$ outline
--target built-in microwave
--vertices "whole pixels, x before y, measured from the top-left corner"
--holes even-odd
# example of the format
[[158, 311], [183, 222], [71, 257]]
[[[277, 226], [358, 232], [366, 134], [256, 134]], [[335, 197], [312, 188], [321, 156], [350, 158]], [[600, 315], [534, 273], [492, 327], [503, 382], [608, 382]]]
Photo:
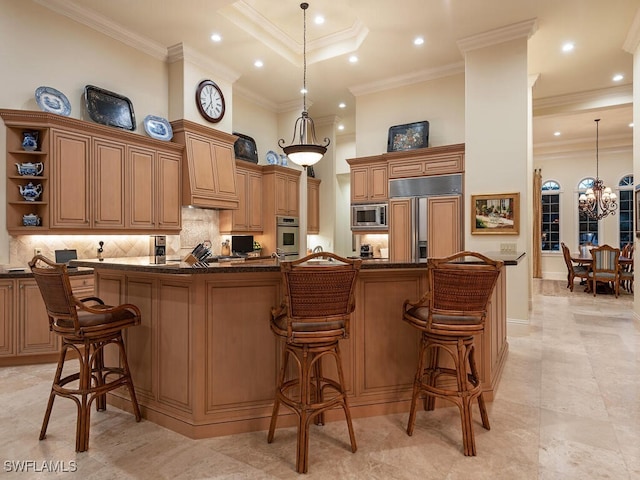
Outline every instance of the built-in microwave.
[[361, 230], [365, 230], [369, 231], [374, 230], [388, 230], [387, 203], [382, 204], [360, 204], [351, 206], [351, 229], [354, 231]]

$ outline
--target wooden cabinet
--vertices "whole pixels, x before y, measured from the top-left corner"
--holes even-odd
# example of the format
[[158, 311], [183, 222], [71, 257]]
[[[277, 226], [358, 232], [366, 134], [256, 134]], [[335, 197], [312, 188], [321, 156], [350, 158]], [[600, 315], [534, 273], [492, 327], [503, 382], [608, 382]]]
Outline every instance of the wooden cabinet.
[[[462, 197], [458, 195], [450, 196], [433, 196], [427, 198], [427, 257], [445, 257], [463, 249], [462, 223]], [[389, 256], [391, 261], [398, 262], [410, 262], [414, 260], [412, 233], [413, 213], [410, 197], [389, 200]]]
[[[87, 233], [92, 230], [107, 233], [173, 233], [181, 229], [181, 204], [182, 146], [171, 142], [164, 142], [110, 127], [49, 113], [12, 110], [0, 110], [0, 114], [7, 127], [7, 229], [10, 234], [34, 234]], [[20, 176], [14, 163], [42, 163], [44, 168], [39, 176]], [[35, 201], [26, 201], [19, 193], [19, 188], [30, 182], [41, 187], [43, 194]], [[38, 135], [38, 149], [33, 152], [25, 152], [21, 146], [21, 139], [24, 131], [36, 131]], [[41, 217], [41, 226], [23, 226], [23, 216], [31, 213]]]
[[315, 178], [307, 177], [307, 234], [319, 234], [320, 228], [320, 186], [321, 180]]
[[224, 210], [220, 211], [219, 222], [220, 233], [251, 233], [263, 231], [263, 190], [262, 167], [242, 160], [236, 160], [236, 176], [239, 200], [239, 204], [238, 209], [232, 210]]
[[417, 177], [435, 175], [460, 173], [464, 172], [465, 144], [455, 144], [444, 146], [427, 148], [398, 152], [394, 152], [385, 154], [388, 164], [389, 179]]
[[263, 167], [264, 196], [265, 215], [274, 215], [299, 216], [299, 183], [300, 171], [273, 165]]
[[183, 204], [209, 208], [232, 209], [238, 208], [239, 200], [233, 147], [236, 137], [186, 120], [173, 121], [174, 141], [185, 146], [183, 158]]
[[[36, 282], [33, 278], [23, 278], [0, 280], [0, 360], [0, 365], [32, 362], [33, 361], [51, 361], [55, 360], [60, 347], [59, 337], [50, 331], [48, 317], [43, 300]], [[93, 274], [71, 276], [70, 281], [74, 294], [81, 298], [93, 295], [94, 289]]]
[[346, 160], [351, 166], [351, 203], [380, 202], [386, 202], [388, 199], [388, 172], [386, 160], [380, 155], [375, 157], [366, 157]]
[[452, 196], [439, 196], [429, 197], [427, 201], [428, 215], [428, 227], [427, 231], [428, 251], [428, 256], [433, 257], [444, 257], [463, 250], [462, 219], [462, 197], [458, 195]]

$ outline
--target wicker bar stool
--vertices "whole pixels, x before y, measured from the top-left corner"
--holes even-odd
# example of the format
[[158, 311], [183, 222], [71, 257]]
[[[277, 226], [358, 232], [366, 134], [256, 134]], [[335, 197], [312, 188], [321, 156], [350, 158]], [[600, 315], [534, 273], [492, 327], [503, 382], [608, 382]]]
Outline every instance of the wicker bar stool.
[[[101, 299], [94, 297], [79, 299], [73, 296], [66, 265], [56, 263], [38, 254], [29, 263], [32, 272], [43, 298], [49, 318], [50, 329], [62, 338], [62, 346], [39, 439], [45, 439], [48, 424], [56, 396], [70, 398], [76, 403], [77, 409], [76, 440], [76, 451], [81, 452], [88, 450], [91, 404], [95, 401], [97, 411], [106, 410], [106, 393], [124, 385], [129, 391], [136, 421], [140, 422], [141, 416], [128, 364], [122, 336], [122, 329], [140, 324], [140, 311], [135, 305], [127, 304], [116, 306], [105, 305]], [[112, 367], [104, 365], [104, 348], [111, 344], [116, 345], [119, 351], [120, 366]], [[68, 351], [76, 353], [79, 361], [79, 372], [63, 375], [66, 356]]]
[[[350, 437], [351, 451], [355, 452], [357, 447], [347, 400], [339, 345], [339, 340], [349, 337], [349, 318], [355, 307], [355, 286], [362, 260], [351, 260], [340, 257], [330, 252], [318, 252], [298, 260], [281, 264], [284, 288], [284, 300], [280, 306], [272, 308], [271, 328], [275, 335], [283, 340], [282, 360], [268, 436], [268, 443], [273, 442], [280, 404], [284, 404], [297, 414], [298, 424], [296, 470], [299, 474], [308, 472], [309, 428], [312, 420], [319, 425], [324, 424], [324, 411], [340, 405], [344, 411]], [[323, 374], [322, 361], [326, 356], [334, 358], [337, 369], [337, 379], [328, 378]], [[289, 380], [287, 374], [291, 365], [296, 372]]]
[[[418, 397], [425, 393], [425, 410], [434, 410], [436, 397], [455, 403], [458, 407], [461, 417], [464, 454], [468, 456], [476, 455], [471, 408], [473, 401], [477, 399], [484, 429], [490, 430], [490, 426], [474, 356], [474, 336], [483, 332], [489, 300], [504, 262], [492, 260], [476, 252], [460, 252], [445, 258], [430, 258], [427, 265], [428, 283], [428, 292], [416, 303], [405, 301], [403, 307], [403, 320], [422, 331], [419, 358], [414, 383], [411, 407], [407, 430], [408, 435], [413, 435]], [[455, 387], [437, 384], [440, 378], [455, 378]], [[453, 368], [441, 364], [447, 358], [453, 362]]]

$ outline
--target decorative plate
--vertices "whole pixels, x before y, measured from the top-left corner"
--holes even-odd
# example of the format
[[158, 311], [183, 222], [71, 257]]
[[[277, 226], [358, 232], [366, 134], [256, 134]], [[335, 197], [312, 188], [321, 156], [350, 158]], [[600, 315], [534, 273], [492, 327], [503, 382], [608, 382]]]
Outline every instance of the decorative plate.
[[273, 151], [269, 150], [266, 154], [266, 159], [268, 164], [273, 165], [278, 165], [279, 163], [279, 155]]
[[43, 111], [65, 116], [69, 116], [71, 112], [71, 106], [69, 101], [65, 95], [52, 87], [40, 86], [35, 91], [35, 98], [38, 105]]
[[85, 85], [85, 101], [87, 110], [90, 117], [95, 122], [106, 125], [121, 128], [132, 131], [136, 129], [135, 117], [132, 103], [127, 97], [90, 85]]
[[147, 115], [143, 122], [146, 133], [151, 137], [155, 139], [166, 141], [170, 141], [173, 135], [172, 127], [169, 122], [165, 119], [161, 117], [151, 115]]

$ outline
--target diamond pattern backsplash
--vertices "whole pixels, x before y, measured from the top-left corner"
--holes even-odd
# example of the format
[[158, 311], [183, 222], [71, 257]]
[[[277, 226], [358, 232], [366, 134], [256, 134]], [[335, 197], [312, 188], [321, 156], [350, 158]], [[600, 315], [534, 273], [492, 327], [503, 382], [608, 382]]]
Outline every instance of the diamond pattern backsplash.
[[[68, 249], [77, 249], [78, 258], [96, 258], [100, 240], [104, 242], [103, 249], [103, 258], [149, 256], [151, 245], [150, 235], [93, 235], [27, 235], [11, 237], [10, 242], [10, 263], [6, 267], [24, 267], [33, 257], [35, 248], [40, 248], [43, 255], [51, 259], [55, 258], [55, 250]], [[183, 207], [182, 212], [182, 229], [179, 235], [167, 235], [167, 257], [172, 258], [184, 258], [197, 244], [207, 240], [212, 241], [212, 249], [214, 254], [220, 254], [222, 238], [219, 233], [218, 222], [218, 211], [195, 208]]]

